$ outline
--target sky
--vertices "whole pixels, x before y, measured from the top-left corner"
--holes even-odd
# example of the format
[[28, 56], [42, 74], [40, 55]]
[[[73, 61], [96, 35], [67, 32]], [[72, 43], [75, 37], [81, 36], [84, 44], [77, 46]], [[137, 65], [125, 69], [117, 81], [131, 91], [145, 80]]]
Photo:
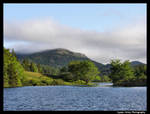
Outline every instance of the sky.
[[90, 4], [91, 3], [83, 4], [48, 4], [35, 4], [4, 4], [4, 22], [3, 26], [4, 30], [4, 47], [12, 49], [13, 47], [16, 52], [25, 53], [30, 53], [42, 51], [49, 49], [60, 48], [68, 49], [71, 51], [82, 53], [88, 57], [98, 62], [103, 63], [109, 63], [111, 59], [120, 59], [123, 61], [127, 60], [134, 61], [140, 61], [146, 63], [147, 39], [147, 19], [147, 8], [146, 4], [138, 4], [140, 3], [132, 4], [126, 4], [128, 3], [120, 4], [100, 4], [96, 3]]

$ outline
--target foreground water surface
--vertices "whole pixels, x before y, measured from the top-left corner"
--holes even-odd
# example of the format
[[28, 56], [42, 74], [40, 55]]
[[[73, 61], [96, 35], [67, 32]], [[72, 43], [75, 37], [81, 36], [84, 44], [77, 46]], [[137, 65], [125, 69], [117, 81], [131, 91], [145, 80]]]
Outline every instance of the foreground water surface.
[[63, 111], [67, 110], [68, 111], [70, 110], [75, 111], [80, 110], [78, 111], [86, 110], [95, 111], [93, 110], [106, 111], [122, 111], [127, 110], [142, 111], [146, 111], [147, 109], [147, 88], [145, 87], [112, 87], [112, 83], [100, 83], [99, 86], [95, 87], [91, 87], [69, 86], [30, 86], [26, 87], [10, 88], [4, 88], [4, 100], [3, 98], [4, 111], [14, 110], [17, 111], [30, 111], [34, 110], [39, 111], [37, 110], [47, 111], [51, 110], [52, 111], [59, 111], [59, 110]]

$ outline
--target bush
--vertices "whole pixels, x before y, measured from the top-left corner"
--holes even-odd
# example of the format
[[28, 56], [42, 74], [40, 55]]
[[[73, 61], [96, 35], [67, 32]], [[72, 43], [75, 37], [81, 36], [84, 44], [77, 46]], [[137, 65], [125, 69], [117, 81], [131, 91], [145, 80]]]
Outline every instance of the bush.
[[76, 80], [78, 81], [74, 81], [73, 84], [74, 85], [86, 85], [86, 82], [82, 80]]
[[40, 80], [41, 80], [41, 84], [44, 85], [51, 85], [53, 81], [53, 79], [46, 77], [41, 77]]
[[105, 76], [101, 76], [101, 82], [111, 82], [112, 81], [108, 76], [104, 75]]
[[65, 85], [63, 80], [61, 79], [54, 79], [52, 83], [52, 85]]
[[95, 76], [95, 80], [94, 78], [93, 82], [100, 82], [101, 81], [101, 77], [99, 76]]
[[73, 77], [72, 73], [68, 72], [63, 73], [61, 74], [61, 78], [66, 81], [70, 81], [69, 82], [73, 81]]
[[40, 85], [40, 81], [35, 79], [31, 79], [33, 80], [29, 80], [29, 85], [35, 86]]

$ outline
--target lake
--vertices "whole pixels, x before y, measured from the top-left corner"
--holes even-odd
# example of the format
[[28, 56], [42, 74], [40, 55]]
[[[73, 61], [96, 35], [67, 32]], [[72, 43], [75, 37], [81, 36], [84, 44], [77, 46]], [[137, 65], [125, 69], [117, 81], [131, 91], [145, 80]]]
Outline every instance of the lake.
[[91, 87], [71, 86], [31, 86], [12, 88], [4, 88], [4, 100], [3, 98], [4, 106], [4, 111], [10, 111], [8, 110], [17, 111], [33, 111], [31, 110], [41, 111], [83, 111], [81, 110], [88, 111], [125, 111], [123, 110], [146, 111], [147, 109], [147, 87], [112, 87], [112, 83], [99, 83], [99, 86], [95, 87]]

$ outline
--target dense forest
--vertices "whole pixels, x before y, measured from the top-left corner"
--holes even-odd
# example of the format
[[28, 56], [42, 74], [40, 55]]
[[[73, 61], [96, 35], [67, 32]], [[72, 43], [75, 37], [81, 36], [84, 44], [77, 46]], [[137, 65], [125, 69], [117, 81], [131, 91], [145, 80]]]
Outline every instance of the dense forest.
[[[145, 86], [146, 84], [147, 76], [146, 69], [146, 65], [144, 64], [135, 64], [138, 62], [133, 62], [135, 63], [131, 65], [132, 64], [128, 61], [121, 63], [120, 60], [112, 60], [110, 64], [106, 65], [105, 67], [101, 64], [93, 61], [89, 59], [84, 55], [79, 53], [72, 53], [71, 51], [57, 50], [57, 54], [56, 55], [56, 50], [50, 51], [50, 54], [48, 53], [49, 51], [44, 51], [46, 52], [45, 56], [42, 51], [42, 54], [36, 53], [38, 54], [32, 54], [32, 56], [25, 55], [21, 57], [21, 55], [17, 55], [13, 50], [5, 49], [4, 47], [3, 57], [4, 55], [3, 75], [4, 83], [4, 87], [16, 87], [23, 86], [54, 85], [93, 85], [95, 84], [91, 82], [113, 82], [115, 86]], [[50, 65], [51, 61], [52, 59], [53, 63], [53, 64]], [[52, 65], [55, 63], [57, 63], [56, 65]], [[59, 64], [60, 60], [62, 62]], [[41, 55], [40, 57], [38, 56]]]

